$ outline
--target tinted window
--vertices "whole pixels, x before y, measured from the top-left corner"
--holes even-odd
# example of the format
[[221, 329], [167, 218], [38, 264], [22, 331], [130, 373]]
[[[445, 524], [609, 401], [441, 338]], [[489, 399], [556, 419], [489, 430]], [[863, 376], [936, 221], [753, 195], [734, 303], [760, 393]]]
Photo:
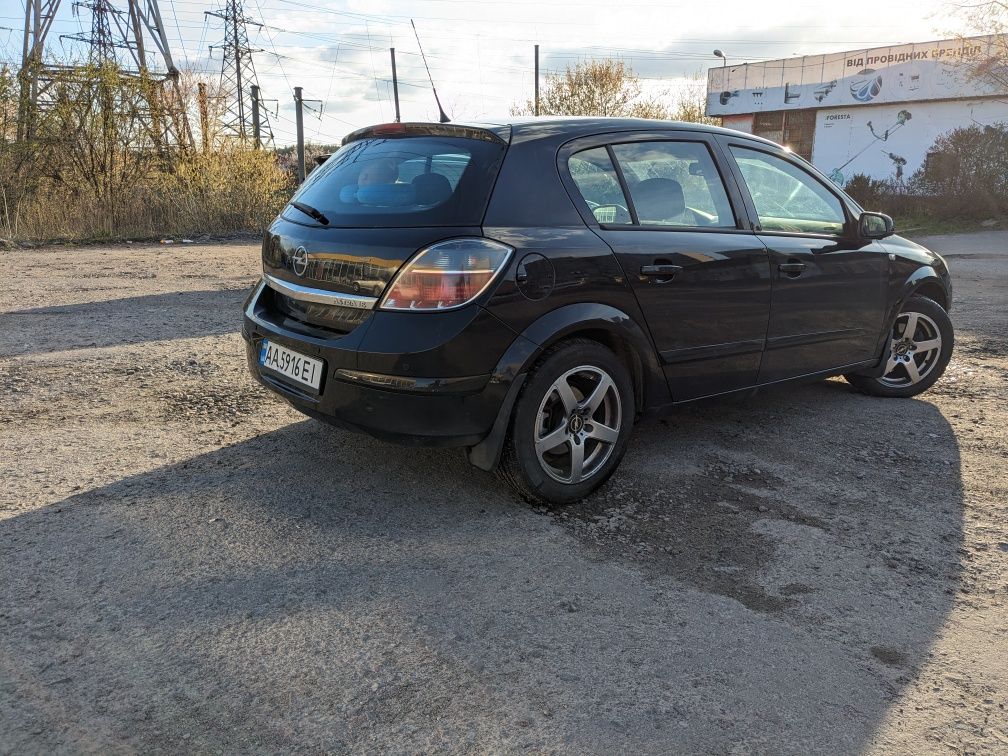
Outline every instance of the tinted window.
[[[471, 226], [480, 224], [505, 150], [505, 144], [466, 138], [419, 136], [404, 138], [373, 138], [356, 141], [344, 146], [309, 176], [293, 198], [322, 211], [332, 226], [389, 227], [432, 226]], [[304, 222], [311, 222], [295, 208], [287, 207], [285, 217]]]
[[569, 171], [581, 194], [599, 223], [616, 224], [630, 224], [631, 220], [627, 202], [607, 150], [603, 147], [577, 153], [568, 160]]
[[613, 153], [623, 172], [640, 224], [689, 227], [735, 227], [735, 221], [725, 188], [707, 146], [697, 142], [660, 141], [613, 145]]
[[733, 146], [731, 150], [741, 171], [755, 205], [760, 224], [764, 230], [832, 234], [841, 234], [846, 220], [841, 201], [809, 173], [786, 160], [766, 153]]

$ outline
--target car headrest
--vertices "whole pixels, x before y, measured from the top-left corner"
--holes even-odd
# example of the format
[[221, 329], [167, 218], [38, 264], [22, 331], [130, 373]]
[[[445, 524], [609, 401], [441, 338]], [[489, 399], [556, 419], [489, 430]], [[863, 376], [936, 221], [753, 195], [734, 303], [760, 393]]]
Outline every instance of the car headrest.
[[416, 204], [416, 189], [410, 184], [380, 184], [361, 187], [351, 186], [344, 187], [340, 192], [340, 201], [345, 202], [357, 202], [364, 205], [381, 206], [404, 206]]
[[426, 205], [438, 204], [448, 199], [452, 193], [452, 188], [448, 179], [443, 175], [436, 173], [424, 173], [416, 176], [411, 182], [415, 191], [417, 204]]
[[659, 222], [677, 218], [685, 211], [685, 202], [683, 190], [681, 184], [675, 180], [664, 178], [649, 178], [640, 182], [633, 187], [632, 196], [640, 223], [653, 222]]

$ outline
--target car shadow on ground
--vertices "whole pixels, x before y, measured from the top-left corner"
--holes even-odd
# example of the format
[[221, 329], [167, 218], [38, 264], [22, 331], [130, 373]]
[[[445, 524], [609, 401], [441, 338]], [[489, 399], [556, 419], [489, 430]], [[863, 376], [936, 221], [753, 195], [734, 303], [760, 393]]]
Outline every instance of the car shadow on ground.
[[[396, 448], [305, 421], [0, 522], [0, 738], [10, 749], [110, 749], [126, 743], [144, 750], [379, 750], [392, 741], [416, 748], [553, 748], [584, 752], [752, 749], [791, 752], [863, 750], [919, 665], [949, 612], [959, 576], [963, 501], [956, 438], [937, 408], [925, 401], [873, 401], [832, 382], [735, 403], [706, 403], [639, 426], [623, 468], [602, 492], [565, 511], [522, 506], [490, 476], [469, 467], [457, 451]], [[945, 449], [942, 465], [930, 462], [937, 448]]]
[[[172, 292], [69, 305], [18, 310], [0, 313], [0, 358], [38, 353], [113, 346], [163, 340], [192, 338], [236, 332], [240, 329], [241, 305], [250, 290], [243, 288]], [[34, 334], [31, 343], [24, 342], [26, 333]]]

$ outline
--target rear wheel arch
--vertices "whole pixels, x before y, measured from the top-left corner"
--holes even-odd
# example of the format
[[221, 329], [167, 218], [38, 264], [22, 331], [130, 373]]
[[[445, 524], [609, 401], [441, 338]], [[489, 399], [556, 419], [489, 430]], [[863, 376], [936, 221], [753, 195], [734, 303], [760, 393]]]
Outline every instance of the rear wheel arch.
[[612, 306], [595, 303], [580, 303], [561, 307], [543, 315], [522, 331], [498, 363], [491, 380], [509, 384], [509, 388], [492, 429], [485, 439], [469, 450], [468, 456], [471, 464], [488, 471], [497, 467], [507, 431], [512, 420], [517, 396], [528, 373], [542, 358], [546, 352], [567, 340], [586, 338], [601, 344], [614, 353], [626, 367], [631, 377], [636, 411], [671, 403], [671, 397], [654, 347], [643, 328], [626, 313]]
[[552, 340], [543, 346], [543, 353], [549, 349], [566, 341], [577, 339], [587, 339], [598, 343], [606, 347], [615, 354], [626, 367], [632, 379], [636, 409], [638, 413], [644, 410], [647, 394], [643, 362], [637, 349], [622, 335], [603, 328], [586, 328], [567, 333]]
[[645, 330], [628, 314], [610, 305], [595, 303], [585, 303], [564, 306], [542, 316], [527, 328], [521, 335], [538, 345], [536, 353], [530, 356], [524, 369], [530, 368], [547, 350], [568, 339], [585, 338], [598, 342], [616, 354], [626, 366], [633, 380], [636, 408], [639, 413], [650, 406], [665, 404], [671, 401], [655, 348]]
[[542, 351], [528, 372], [510, 421], [497, 472], [498, 476], [528, 502], [563, 504], [579, 500], [603, 484], [618, 466], [632, 432], [634, 399], [631, 373], [620, 357], [601, 341], [580, 335], [560, 339]]

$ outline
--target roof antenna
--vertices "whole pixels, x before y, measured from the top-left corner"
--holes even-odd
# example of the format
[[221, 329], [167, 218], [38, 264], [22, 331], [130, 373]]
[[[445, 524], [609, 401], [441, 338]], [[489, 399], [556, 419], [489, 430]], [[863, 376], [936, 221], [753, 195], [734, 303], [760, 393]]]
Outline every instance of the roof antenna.
[[425, 67], [427, 71], [430, 82], [432, 86], [432, 90], [439, 109], [439, 117], [440, 123], [448, 123], [450, 119], [442, 107], [435, 88], [434, 84], [422, 47], [414, 21], [411, 18], [411, 24], [413, 28]]

